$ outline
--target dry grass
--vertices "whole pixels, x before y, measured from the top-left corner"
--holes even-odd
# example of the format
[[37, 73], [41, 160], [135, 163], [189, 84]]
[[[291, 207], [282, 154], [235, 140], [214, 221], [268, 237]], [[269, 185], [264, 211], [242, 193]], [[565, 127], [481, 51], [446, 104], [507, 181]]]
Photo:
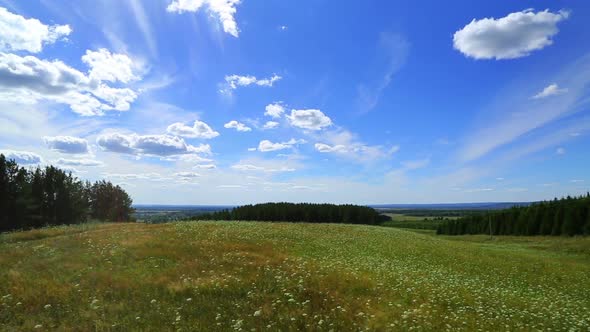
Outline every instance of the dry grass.
[[219, 222], [194, 222], [158, 225], [132, 224], [97, 224], [43, 229], [0, 236], [0, 330], [116, 331], [269, 330], [273, 331], [362, 330], [541, 330], [588, 330], [590, 326], [590, 256], [584, 239], [567, 241], [560, 239], [498, 239], [495, 243], [468, 237], [448, 239], [394, 229], [366, 226]]

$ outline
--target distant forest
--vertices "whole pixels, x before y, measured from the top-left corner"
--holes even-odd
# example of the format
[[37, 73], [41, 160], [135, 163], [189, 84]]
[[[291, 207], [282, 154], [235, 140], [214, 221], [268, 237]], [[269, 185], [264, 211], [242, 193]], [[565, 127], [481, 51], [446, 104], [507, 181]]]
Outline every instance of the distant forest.
[[213, 213], [205, 214], [193, 217], [192, 220], [226, 220], [296, 222], [323, 223], [339, 223], [376, 225], [391, 219], [381, 214], [372, 208], [364, 206], [350, 205], [319, 204], [303, 203], [266, 203], [261, 204], [241, 206], [230, 210], [225, 210]]
[[101, 181], [93, 183], [80, 181], [71, 174], [52, 166], [48, 166], [44, 168], [28, 169], [21, 167], [13, 160], [7, 160], [4, 155], [0, 153], [0, 232], [21, 229], [27, 229], [51, 225], [72, 224], [82, 223], [90, 219], [98, 220], [121, 221], [130, 220], [132, 199], [122, 188], [106, 181]]
[[526, 207], [516, 207], [499, 211], [487, 212], [482, 214], [466, 216], [462, 218], [445, 222], [438, 227], [437, 234], [455, 235], [470, 234], [490, 234], [490, 223], [493, 235], [550, 235], [559, 236], [590, 235], [590, 193], [585, 196], [571, 197], [536, 203]]

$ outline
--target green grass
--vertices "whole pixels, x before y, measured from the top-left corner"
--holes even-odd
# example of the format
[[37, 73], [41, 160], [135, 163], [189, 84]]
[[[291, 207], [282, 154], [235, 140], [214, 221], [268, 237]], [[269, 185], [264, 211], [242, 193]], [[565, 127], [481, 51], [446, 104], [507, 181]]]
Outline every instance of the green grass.
[[[407, 229], [426, 230], [436, 230], [443, 221], [441, 220], [435, 220], [436, 216], [413, 216], [397, 213], [384, 213], [391, 218], [391, 221], [387, 221], [381, 224], [381, 226], [399, 228]], [[444, 217], [450, 219], [456, 219], [456, 217]]]
[[440, 331], [567, 330], [582, 331], [590, 329], [590, 238], [524, 238], [444, 237], [392, 228], [349, 225], [223, 222], [189, 222], [161, 225], [127, 224], [99, 224], [53, 228], [0, 236], [0, 331], [54, 330], [137, 331], [186, 331], [267, 330], [274, 331], [421, 330]]

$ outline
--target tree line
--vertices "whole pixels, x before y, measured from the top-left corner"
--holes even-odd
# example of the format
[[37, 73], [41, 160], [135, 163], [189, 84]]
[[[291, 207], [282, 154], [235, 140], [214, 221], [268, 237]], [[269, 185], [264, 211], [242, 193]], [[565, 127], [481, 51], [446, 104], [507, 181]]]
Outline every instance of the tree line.
[[536, 203], [525, 207], [515, 207], [505, 210], [482, 213], [482, 214], [466, 216], [462, 218], [445, 222], [438, 227], [437, 234], [455, 235], [470, 234], [490, 234], [490, 226], [492, 235], [548, 235], [559, 236], [590, 235], [590, 192], [586, 195], [578, 197], [569, 197]]
[[28, 169], [20, 166], [13, 160], [7, 160], [4, 155], [0, 153], [0, 232], [21, 229], [28, 229], [52, 225], [73, 224], [81, 223], [90, 219], [114, 221], [126, 221], [131, 219], [132, 207], [132, 199], [122, 188], [104, 180], [93, 183], [80, 181], [70, 173], [52, 166], [42, 168]]
[[204, 214], [193, 217], [192, 220], [232, 220], [255, 221], [299, 222], [320, 223], [338, 223], [375, 225], [391, 219], [389, 217], [382, 215], [372, 208], [364, 206], [350, 205], [321, 204], [303, 203], [263, 203], [265, 204], [248, 205], [237, 207], [233, 209]]

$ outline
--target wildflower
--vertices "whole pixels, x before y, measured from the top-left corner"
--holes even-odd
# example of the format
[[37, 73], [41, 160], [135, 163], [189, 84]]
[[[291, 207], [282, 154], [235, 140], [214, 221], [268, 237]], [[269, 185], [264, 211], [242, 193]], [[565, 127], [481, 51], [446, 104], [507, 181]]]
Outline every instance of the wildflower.
[[50, 309], [52, 307], [51, 304], [47, 304], [43, 307], [46, 309]]
[[34, 329], [41, 329], [43, 326], [39, 324], [38, 324], [34, 326]]
[[254, 312], [254, 316], [256, 317], [261, 315], [261, 310], [258, 310]]
[[154, 299], [153, 298], [150, 302], [151, 304], [155, 304], [157, 301]]
[[187, 298], [186, 300], [187, 302], [191, 302], [192, 300], [192, 298]]

